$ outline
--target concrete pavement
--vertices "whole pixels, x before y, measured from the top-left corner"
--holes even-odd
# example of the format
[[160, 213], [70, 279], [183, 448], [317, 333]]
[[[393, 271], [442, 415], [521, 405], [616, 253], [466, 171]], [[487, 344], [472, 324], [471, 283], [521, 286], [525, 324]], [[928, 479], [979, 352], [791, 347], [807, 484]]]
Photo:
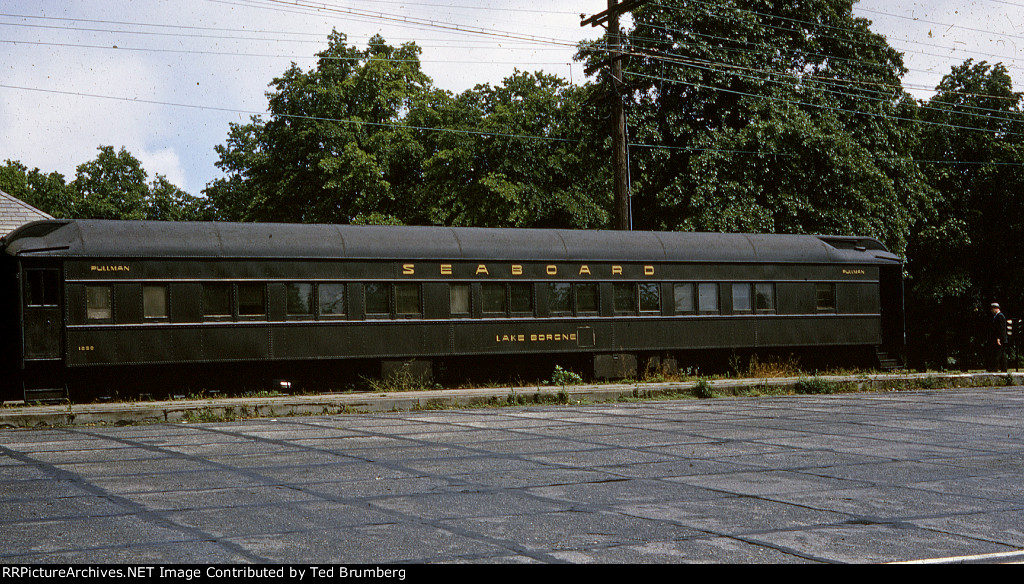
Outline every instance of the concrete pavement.
[[[334, 572], [370, 564], [485, 563], [738, 563], [1009, 562], [1023, 557], [1024, 387], [985, 388], [676, 400], [272, 417], [202, 423], [156, 423], [122, 427], [81, 425], [0, 430], [0, 564], [127, 563], [136, 566], [170, 563], [201, 564], [204, 571], [230, 563], [317, 565]], [[409, 579], [425, 576], [424, 567], [406, 566]]]

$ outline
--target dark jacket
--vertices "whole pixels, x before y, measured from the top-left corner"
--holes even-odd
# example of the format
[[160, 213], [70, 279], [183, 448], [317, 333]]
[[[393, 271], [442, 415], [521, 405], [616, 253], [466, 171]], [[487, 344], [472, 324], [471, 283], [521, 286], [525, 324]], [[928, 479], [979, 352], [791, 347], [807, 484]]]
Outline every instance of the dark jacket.
[[999, 312], [993, 316], [991, 325], [990, 340], [995, 345], [997, 340], [1001, 345], [1005, 346], [1008, 342], [1007, 329], [1007, 320], [1005, 314]]

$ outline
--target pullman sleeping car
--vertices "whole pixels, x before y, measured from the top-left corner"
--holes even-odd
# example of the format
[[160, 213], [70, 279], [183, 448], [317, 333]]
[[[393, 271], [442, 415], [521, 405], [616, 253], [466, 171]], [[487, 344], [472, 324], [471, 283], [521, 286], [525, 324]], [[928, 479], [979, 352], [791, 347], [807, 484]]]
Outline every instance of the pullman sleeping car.
[[0, 242], [0, 296], [3, 328], [0, 397], [6, 400], [76, 399], [76, 388], [98, 379], [128, 379], [143, 393], [152, 382], [194, 379], [214, 370], [239, 375], [256, 370], [270, 376], [372, 365], [378, 373], [412, 362], [423, 372], [489, 361], [545, 358], [554, 363], [585, 363], [595, 377], [629, 376], [646, 363], [690, 365], [707, 356], [739, 351], [815, 352], [852, 356], [898, 354], [903, 344], [902, 261], [872, 238], [822, 236], [276, 224], [192, 223], [48, 219], [21, 227]]

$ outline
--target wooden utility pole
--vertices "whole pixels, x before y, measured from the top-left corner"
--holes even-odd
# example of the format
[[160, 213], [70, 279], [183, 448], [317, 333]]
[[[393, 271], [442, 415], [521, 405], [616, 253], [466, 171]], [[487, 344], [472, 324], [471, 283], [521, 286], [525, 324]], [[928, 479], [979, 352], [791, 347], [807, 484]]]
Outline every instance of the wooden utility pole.
[[609, 45], [610, 73], [613, 94], [611, 98], [612, 115], [611, 116], [613, 147], [614, 215], [614, 228], [618, 230], [630, 230], [632, 226], [625, 111], [623, 104], [623, 88], [619, 15], [640, 5], [647, 0], [626, 0], [620, 4], [615, 0], [607, 0], [608, 10], [582, 20], [581, 26], [597, 26], [606, 23], [607, 36]]

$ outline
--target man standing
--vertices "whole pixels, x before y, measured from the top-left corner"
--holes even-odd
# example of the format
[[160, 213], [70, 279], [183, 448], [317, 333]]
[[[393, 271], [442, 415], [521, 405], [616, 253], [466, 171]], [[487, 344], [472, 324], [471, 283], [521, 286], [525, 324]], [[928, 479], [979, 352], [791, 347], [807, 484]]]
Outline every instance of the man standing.
[[1007, 328], [1007, 320], [1005, 315], [1001, 311], [998, 303], [991, 303], [990, 308], [993, 317], [989, 335], [991, 358], [988, 371], [993, 372], [1007, 372], [1007, 354], [1006, 350], [1008, 341]]

